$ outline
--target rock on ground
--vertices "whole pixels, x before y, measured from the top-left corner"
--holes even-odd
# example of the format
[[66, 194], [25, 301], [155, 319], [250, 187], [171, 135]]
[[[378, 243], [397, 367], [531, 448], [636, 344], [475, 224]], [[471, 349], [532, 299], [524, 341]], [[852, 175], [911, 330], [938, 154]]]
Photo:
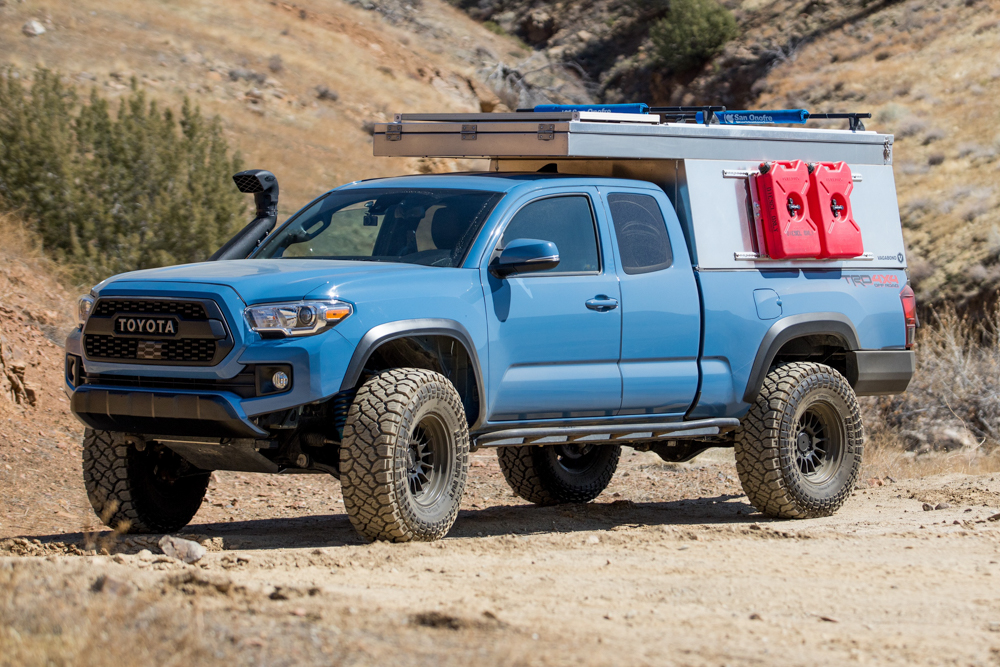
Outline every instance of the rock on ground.
[[164, 536], [159, 543], [160, 548], [166, 555], [183, 561], [190, 564], [198, 561], [204, 556], [207, 550], [201, 545], [193, 541], [171, 536]]
[[35, 37], [44, 34], [46, 30], [43, 24], [36, 20], [30, 20], [23, 25], [22, 30], [23, 34], [29, 37]]

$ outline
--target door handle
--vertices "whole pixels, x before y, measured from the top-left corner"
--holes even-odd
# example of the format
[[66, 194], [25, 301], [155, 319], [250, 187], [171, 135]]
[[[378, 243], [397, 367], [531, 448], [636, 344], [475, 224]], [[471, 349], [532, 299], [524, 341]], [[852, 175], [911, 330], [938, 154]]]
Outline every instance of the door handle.
[[618, 305], [618, 301], [605, 295], [598, 295], [593, 298], [586, 301], [585, 304], [588, 309], [594, 310], [600, 312], [606, 312], [615, 309]]

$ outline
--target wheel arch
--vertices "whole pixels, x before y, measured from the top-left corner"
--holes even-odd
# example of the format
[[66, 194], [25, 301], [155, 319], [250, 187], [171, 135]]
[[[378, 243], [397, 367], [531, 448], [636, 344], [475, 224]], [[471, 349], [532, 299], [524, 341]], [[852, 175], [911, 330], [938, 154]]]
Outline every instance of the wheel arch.
[[[817, 312], [786, 317], [775, 322], [765, 334], [753, 362], [743, 400], [751, 404], [756, 400], [766, 375], [773, 365], [786, 357], [790, 360], [818, 360], [829, 364], [845, 375], [853, 387], [857, 378], [850, 378], [851, 367], [846, 358], [846, 353], [860, 349], [858, 334], [851, 320], [840, 312]], [[843, 359], [830, 350], [840, 349], [845, 354]]]
[[440, 318], [423, 318], [386, 323], [372, 328], [362, 338], [355, 349], [342, 382], [341, 391], [349, 391], [359, 386], [366, 377], [366, 371], [382, 370], [403, 365], [440, 372], [450, 380], [462, 398], [470, 431], [477, 427], [484, 420], [485, 392], [482, 369], [472, 336], [462, 324], [454, 320]]

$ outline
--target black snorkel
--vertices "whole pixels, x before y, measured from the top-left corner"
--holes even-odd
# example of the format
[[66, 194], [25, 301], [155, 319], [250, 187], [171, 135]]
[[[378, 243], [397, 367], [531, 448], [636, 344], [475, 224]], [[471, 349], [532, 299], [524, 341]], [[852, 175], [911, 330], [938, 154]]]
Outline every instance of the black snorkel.
[[238, 259], [244, 259], [254, 252], [259, 245], [274, 228], [277, 220], [277, 206], [279, 194], [278, 180], [270, 171], [253, 169], [234, 174], [233, 179], [238, 189], [244, 193], [253, 194], [256, 207], [256, 217], [209, 258], [210, 261]]

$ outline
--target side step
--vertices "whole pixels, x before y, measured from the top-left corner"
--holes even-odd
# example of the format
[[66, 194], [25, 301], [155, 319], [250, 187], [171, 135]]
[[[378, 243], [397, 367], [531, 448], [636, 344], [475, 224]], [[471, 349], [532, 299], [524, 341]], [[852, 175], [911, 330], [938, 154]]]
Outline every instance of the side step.
[[681, 422], [671, 422], [574, 426], [544, 426], [506, 429], [474, 436], [473, 441], [477, 447], [494, 447], [529, 444], [554, 444], [571, 442], [575, 443], [628, 442], [717, 435], [738, 428], [740, 421], [734, 418], [718, 418]]

